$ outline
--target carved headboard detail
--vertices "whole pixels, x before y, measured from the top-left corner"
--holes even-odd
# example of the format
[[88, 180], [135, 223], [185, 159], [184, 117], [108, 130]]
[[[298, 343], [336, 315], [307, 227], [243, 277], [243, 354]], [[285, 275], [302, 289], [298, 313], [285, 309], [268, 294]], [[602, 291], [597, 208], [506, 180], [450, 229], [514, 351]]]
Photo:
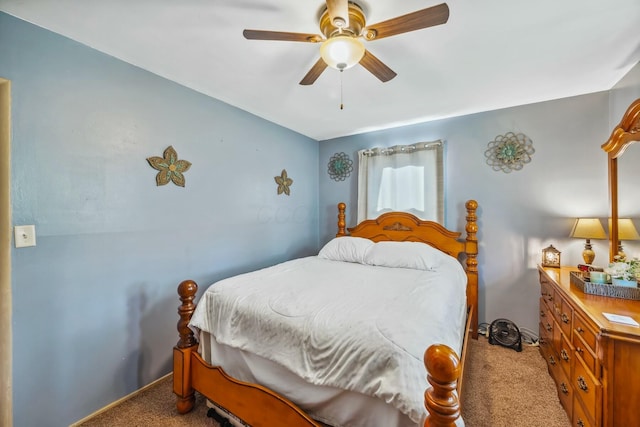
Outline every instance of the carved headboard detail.
[[399, 222], [395, 222], [395, 223], [389, 226], [387, 226], [383, 227], [384, 230], [393, 231], [410, 231], [414, 230], [411, 227], [404, 225]]

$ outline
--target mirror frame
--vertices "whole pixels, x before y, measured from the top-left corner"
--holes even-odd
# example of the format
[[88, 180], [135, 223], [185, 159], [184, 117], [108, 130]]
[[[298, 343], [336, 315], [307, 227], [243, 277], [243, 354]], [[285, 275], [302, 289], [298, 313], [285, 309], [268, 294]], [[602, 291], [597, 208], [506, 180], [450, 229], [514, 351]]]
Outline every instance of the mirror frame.
[[617, 255], [619, 239], [618, 238], [618, 159], [625, 151], [629, 146], [635, 142], [640, 142], [640, 98], [634, 101], [628, 108], [619, 124], [613, 130], [610, 137], [601, 147], [608, 155], [608, 167], [609, 197], [611, 213], [610, 248], [610, 261], [614, 260], [615, 255]]

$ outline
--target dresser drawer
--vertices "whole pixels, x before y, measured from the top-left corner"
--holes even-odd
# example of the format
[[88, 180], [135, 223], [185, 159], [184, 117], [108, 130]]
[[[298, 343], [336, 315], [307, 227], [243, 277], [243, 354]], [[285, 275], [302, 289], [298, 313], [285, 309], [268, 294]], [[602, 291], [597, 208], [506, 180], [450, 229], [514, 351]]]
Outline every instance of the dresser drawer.
[[548, 357], [554, 353], [552, 346], [552, 341], [548, 336], [542, 324], [540, 324], [540, 328], [539, 349], [541, 354], [548, 366], [550, 372], [551, 374], [551, 368], [549, 365], [549, 361]]
[[557, 354], [551, 348], [545, 359], [547, 363], [549, 373], [553, 379], [556, 384], [556, 388], [560, 384], [563, 373], [562, 369], [559, 362]]
[[545, 297], [541, 297], [540, 299], [539, 306], [540, 312], [539, 317], [541, 325], [546, 318], [547, 316], [547, 311], [549, 311], [549, 307], [548, 307], [544, 298]]
[[563, 335], [560, 348], [558, 352], [559, 362], [567, 376], [570, 377], [571, 373], [572, 360], [574, 357], [574, 348], [572, 344], [568, 340], [567, 336]]
[[540, 320], [540, 334], [545, 336], [549, 340], [550, 344], [553, 338], [554, 330], [554, 319], [550, 311], [546, 311], [544, 315], [541, 315]]
[[556, 372], [556, 383], [558, 394], [559, 399], [567, 415], [572, 413], [573, 399], [574, 390], [571, 386], [569, 379], [569, 375], [564, 372], [562, 368], [558, 368]]
[[[590, 347], [591, 352], [595, 354], [596, 350], [596, 333], [588, 325], [580, 315], [577, 312], [574, 317], [574, 333], [579, 335], [582, 339], [586, 345]], [[574, 340], [574, 346], [576, 346], [576, 342]]]
[[558, 303], [558, 307], [560, 307], [560, 310], [558, 314], [558, 322], [563, 332], [567, 337], [571, 336], [572, 324], [573, 314], [573, 310], [571, 306], [567, 302], [564, 298], [555, 297], [560, 300]]
[[586, 414], [581, 404], [577, 398], [574, 401], [573, 410], [572, 427], [596, 427], [596, 424], [592, 424], [589, 418]]
[[595, 355], [590, 346], [586, 344], [582, 337], [575, 333], [572, 342], [575, 349], [575, 353], [581, 358], [586, 366], [594, 375], [598, 372], [596, 369], [596, 359]]
[[576, 357], [574, 364], [574, 370], [572, 378], [572, 385], [574, 389], [574, 394], [582, 403], [585, 414], [592, 422], [600, 418], [600, 409], [602, 405], [601, 386], [600, 382], [594, 377], [592, 373], [584, 364], [580, 357]]
[[551, 308], [554, 297], [553, 285], [548, 282], [546, 276], [540, 275], [541, 296], [547, 304], [549, 308]]

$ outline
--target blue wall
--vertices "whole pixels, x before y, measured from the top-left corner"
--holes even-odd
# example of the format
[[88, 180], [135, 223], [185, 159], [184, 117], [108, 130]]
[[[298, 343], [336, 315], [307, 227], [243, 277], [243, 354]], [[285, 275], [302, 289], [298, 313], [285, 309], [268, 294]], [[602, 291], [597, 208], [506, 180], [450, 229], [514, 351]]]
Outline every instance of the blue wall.
[[[66, 426], [171, 371], [172, 346], [177, 342], [177, 283], [186, 278], [196, 279], [203, 287], [217, 279], [300, 256], [318, 253], [318, 142], [305, 137], [0, 12], [0, 76], [12, 80], [12, 212], [14, 225], [36, 224], [37, 246], [12, 250], [14, 425], [19, 426]], [[170, 145], [193, 165], [186, 175], [186, 187], [155, 185], [155, 173], [144, 159], [160, 155]], [[294, 180], [290, 196], [277, 195], [274, 178], [284, 168]]]

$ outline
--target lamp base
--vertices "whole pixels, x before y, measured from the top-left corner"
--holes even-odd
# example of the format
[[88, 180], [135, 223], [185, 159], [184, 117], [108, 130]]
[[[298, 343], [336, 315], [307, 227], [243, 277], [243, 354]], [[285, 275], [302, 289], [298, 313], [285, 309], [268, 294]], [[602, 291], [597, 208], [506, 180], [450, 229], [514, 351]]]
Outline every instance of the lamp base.
[[591, 265], [593, 262], [595, 258], [595, 253], [591, 248], [587, 249], [586, 247], [582, 253], [583, 259], [585, 263]]

